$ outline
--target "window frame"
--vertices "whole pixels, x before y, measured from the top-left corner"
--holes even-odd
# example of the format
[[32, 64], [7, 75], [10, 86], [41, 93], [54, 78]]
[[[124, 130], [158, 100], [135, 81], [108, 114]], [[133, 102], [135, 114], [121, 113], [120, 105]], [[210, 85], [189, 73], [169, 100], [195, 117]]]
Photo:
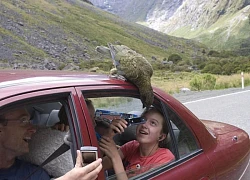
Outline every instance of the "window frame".
[[[160, 174], [165, 173], [168, 171], [171, 171], [174, 167], [174, 169], [181, 164], [182, 164], [198, 156], [203, 153], [203, 150], [199, 147], [201, 147], [198, 140], [190, 126], [186, 124], [186, 121], [182, 120], [182, 119], [175, 110], [168, 102], [164, 102], [167, 100], [162, 99], [162, 97], [154, 93], [155, 97], [155, 105], [156, 105], [161, 108], [161, 109], [164, 114], [165, 118], [168, 117], [165, 109], [163, 108], [167, 108], [174, 112], [178, 118], [182, 121], [192, 134], [197, 144], [200, 149], [184, 157], [180, 157], [178, 151], [178, 149], [176, 145], [176, 142], [173, 143], [173, 139], [175, 139], [172, 127], [168, 118], [167, 119], [167, 123], [169, 127], [169, 131], [172, 141], [172, 145], [176, 146], [175, 149], [174, 156], [178, 155], [176, 160], [172, 162], [165, 165], [163, 165], [157, 168], [146, 172], [140, 175], [138, 175], [130, 179], [146, 179], [156, 177]], [[138, 89], [134, 88], [126, 88], [118, 86], [114, 86], [110, 85], [111, 86], [97, 87], [99, 88], [91, 87], [86, 88], [78, 87], [77, 88], [77, 92], [80, 100], [84, 107], [82, 108], [86, 110], [87, 110], [86, 103], [85, 105], [84, 98], [88, 98], [93, 97], [93, 98], [118, 96], [125, 97], [140, 98], [139, 94]]]
[[60, 88], [45, 90], [38, 90], [34, 92], [30, 92], [9, 97], [5, 99], [0, 102], [0, 111], [3, 111], [15, 108], [16, 107], [41, 103], [47, 103], [52, 102], [59, 101], [63, 102], [67, 104], [66, 111], [67, 115], [69, 119], [69, 124], [71, 135], [72, 141], [73, 141], [71, 150], [72, 160], [75, 165], [77, 153], [76, 155], [76, 150], [80, 148], [79, 145], [86, 139], [82, 139], [82, 136], [79, 135], [79, 131], [82, 129], [87, 129], [79, 127], [83, 125], [86, 127], [86, 123], [79, 124], [79, 112], [77, 112], [78, 100], [76, 96], [75, 95], [75, 88], [73, 87], [68, 87], [66, 88]]

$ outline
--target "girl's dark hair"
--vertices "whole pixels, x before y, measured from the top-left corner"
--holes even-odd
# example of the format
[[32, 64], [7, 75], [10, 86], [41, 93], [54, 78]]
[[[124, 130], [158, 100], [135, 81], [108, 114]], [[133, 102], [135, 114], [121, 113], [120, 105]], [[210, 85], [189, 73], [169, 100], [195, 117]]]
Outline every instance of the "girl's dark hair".
[[160, 141], [159, 143], [159, 147], [162, 148], [166, 148], [167, 142], [167, 138], [168, 134], [169, 130], [168, 132], [167, 122], [165, 118], [164, 117], [164, 116], [160, 110], [155, 107], [150, 107], [150, 108], [145, 110], [142, 114], [141, 116], [143, 116], [149, 112], [153, 111], [160, 114], [163, 118], [162, 128], [161, 133], [162, 133], [166, 134], [166, 138], [165, 136], [164, 140]]

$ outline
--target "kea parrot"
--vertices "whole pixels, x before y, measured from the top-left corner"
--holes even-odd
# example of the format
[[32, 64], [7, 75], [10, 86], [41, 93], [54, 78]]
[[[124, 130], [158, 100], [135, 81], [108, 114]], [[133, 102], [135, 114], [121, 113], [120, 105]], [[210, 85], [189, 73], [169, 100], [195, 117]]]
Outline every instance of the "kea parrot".
[[128, 81], [132, 82], [133, 84], [137, 86], [140, 94], [140, 98], [144, 107], [148, 108], [153, 104], [154, 98], [153, 90], [151, 84], [151, 78], [153, 74], [153, 69], [151, 65], [147, 60], [147, 59], [140, 54], [134, 51], [128, 47], [124, 45], [114, 45], [110, 43], [108, 43], [108, 49], [104, 46], [100, 46], [95, 49], [99, 52], [104, 53], [105, 53], [109, 51], [114, 64], [115, 68], [111, 69], [110, 74], [112, 75], [116, 75], [125, 77]]

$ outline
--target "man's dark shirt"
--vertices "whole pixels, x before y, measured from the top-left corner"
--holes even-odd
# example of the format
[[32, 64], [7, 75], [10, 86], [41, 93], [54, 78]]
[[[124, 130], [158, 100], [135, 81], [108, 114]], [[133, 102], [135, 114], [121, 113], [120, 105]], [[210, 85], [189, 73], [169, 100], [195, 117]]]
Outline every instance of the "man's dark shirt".
[[48, 174], [45, 170], [40, 167], [39, 167], [28, 162], [22, 161], [23, 160], [16, 159], [15, 162], [10, 168], [6, 169], [0, 169], [0, 180], [50, 180], [50, 178]]

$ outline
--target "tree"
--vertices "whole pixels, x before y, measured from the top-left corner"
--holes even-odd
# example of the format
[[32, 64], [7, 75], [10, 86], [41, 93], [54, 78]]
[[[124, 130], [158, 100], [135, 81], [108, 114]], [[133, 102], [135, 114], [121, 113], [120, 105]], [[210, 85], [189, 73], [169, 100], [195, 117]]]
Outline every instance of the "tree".
[[222, 69], [220, 65], [218, 64], [207, 64], [202, 71], [202, 73], [206, 73], [217, 74], [221, 74], [222, 73]]
[[234, 65], [231, 63], [226, 63], [228, 64], [224, 64], [222, 68], [223, 70], [223, 74], [226, 75], [231, 75], [234, 71]]
[[208, 56], [216, 57], [220, 57], [220, 53], [218, 51], [212, 50], [210, 52], [209, 50]]
[[168, 61], [171, 61], [176, 64], [177, 63], [182, 60], [181, 56], [180, 56], [177, 54], [172, 54], [168, 57]]
[[203, 49], [202, 52], [203, 55], [207, 54], [206, 53], [205, 49]]

